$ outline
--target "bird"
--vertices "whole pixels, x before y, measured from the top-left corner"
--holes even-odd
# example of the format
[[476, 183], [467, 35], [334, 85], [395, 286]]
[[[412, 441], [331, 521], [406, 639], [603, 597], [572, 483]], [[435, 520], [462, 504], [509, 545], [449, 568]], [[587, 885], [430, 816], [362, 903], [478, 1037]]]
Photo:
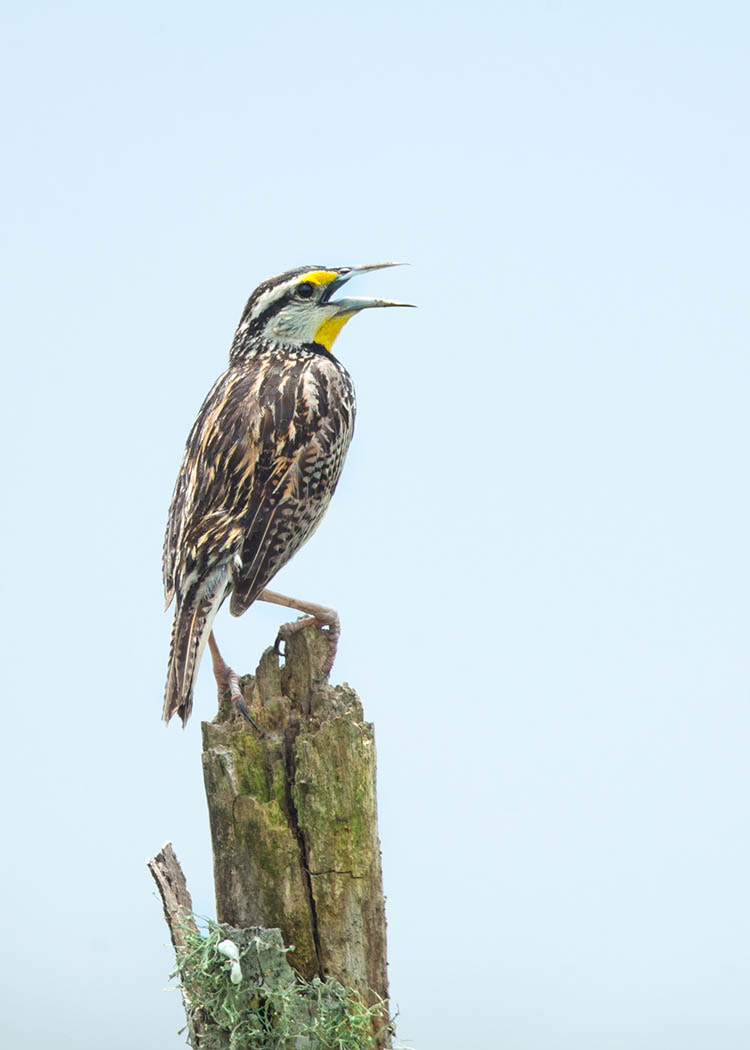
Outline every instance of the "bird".
[[277, 640], [287, 640], [295, 631], [314, 624], [327, 628], [329, 651], [323, 670], [326, 675], [332, 668], [341, 627], [336, 610], [267, 590], [267, 584], [313, 534], [323, 518], [336, 487], [353, 434], [356, 409], [355, 392], [350, 375], [331, 350], [346, 321], [365, 309], [413, 305], [380, 299], [336, 297], [336, 293], [354, 276], [401, 264], [386, 262], [347, 267], [302, 266], [262, 282], [248, 298], [230, 348], [229, 364], [208, 393], [188, 437], [170, 505], [163, 549], [163, 575], [166, 609], [175, 601], [163, 714], [166, 724], [176, 712], [185, 726], [192, 710], [195, 678], [207, 643], [220, 695], [228, 691], [237, 710], [255, 726], [244, 703], [237, 675], [221, 656], [213, 630], [215, 615], [228, 597], [231, 615], [241, 616], [257, 599], [303, 612], [304, 617], [281, 627]]

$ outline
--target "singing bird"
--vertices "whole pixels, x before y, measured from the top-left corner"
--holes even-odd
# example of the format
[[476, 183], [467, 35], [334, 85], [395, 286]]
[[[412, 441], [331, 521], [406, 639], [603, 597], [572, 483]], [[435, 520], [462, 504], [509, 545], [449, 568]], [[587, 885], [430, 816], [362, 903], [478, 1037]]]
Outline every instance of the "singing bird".
[[191, 712], [195, 677], [207, 641], [220, 693], [228, 689], [237, 708], [249, 719], [235, 672], [222, 659], [212, 630], [215, 615], [228, 596], [232, 615], [240, 616], [256, 599], [282, 605], [307, 615], [280, 628], [281, 639], [312, 623], [327, 627], [329, 646], [326, 674], [333, 664], [340, 628], [335, 610], [268, 591], [265, 586], [317, 529], [334, 493], [353, 433], [356, 397], [350, 376], [331, 349], [345, 322], [366, 308], [412, 305], [377, 299], [333, 297], [355, 275], [399, 264], [382, 263], [344, 268], [302, 267], [265, 281], [250, 296], [231, 345], [228, 369], [217, 379], [204, 402], [188, 438], [171, 503], [164, 544], [163, 567], [166, 607], [176, 600], [163, 713], [166, 723], [176, 711], [185, 725]]

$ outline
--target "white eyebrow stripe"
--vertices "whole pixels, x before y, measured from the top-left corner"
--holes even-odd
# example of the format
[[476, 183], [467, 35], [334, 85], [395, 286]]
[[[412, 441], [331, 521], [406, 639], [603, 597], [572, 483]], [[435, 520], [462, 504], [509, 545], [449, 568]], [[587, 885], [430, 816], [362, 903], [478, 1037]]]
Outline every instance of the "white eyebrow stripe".
[[293, 287], [298, 282], [295, 280], [291, 280], [267, 290], [262, 295], [255, 304], [252, 312], [251, 319], [259, 317], [275, 302]]

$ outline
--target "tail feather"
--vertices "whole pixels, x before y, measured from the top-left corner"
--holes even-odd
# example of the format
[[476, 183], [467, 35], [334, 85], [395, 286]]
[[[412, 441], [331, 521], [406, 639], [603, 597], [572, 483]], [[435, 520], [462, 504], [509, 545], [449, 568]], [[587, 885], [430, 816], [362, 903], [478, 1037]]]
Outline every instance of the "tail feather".
[[225, 596], [226, 571], [221, 580], [210, 580], [211, 586], [194, 584], [178, 603], [173, 624], [164, 704], [162, 717], [167, 724], [176, 712], [185, 726], [192, 710], [194, 682], [205, 646], [212, 628], [215, 616]]

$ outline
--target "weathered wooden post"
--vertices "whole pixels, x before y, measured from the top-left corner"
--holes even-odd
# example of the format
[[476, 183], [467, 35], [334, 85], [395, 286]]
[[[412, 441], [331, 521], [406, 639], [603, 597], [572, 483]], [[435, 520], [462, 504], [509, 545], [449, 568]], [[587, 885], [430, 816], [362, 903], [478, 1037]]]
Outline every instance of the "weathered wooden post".
[[[328, 1045], [323, 1019], [350, 1008], [351, 1018], [340, 1022], [352, 1038], [337, 1045], [356, 1048], [389, 1046], [385, 916], [377, 822], [375, 745], [372, 725], [363, 721], [361, 701], [349, 686], [329, 686], [321, 671], [328, 649], [324, 631], [309, 628], [291, 636], [282, 666], [273, 648], [264, 652], [255, 675], [240, 679], [245, 701], [260, 731], [238, 716], [227, 696], [214, 720], [203, 724], [203, 767], [212, 838], [218, 924], [222, 927], [209, 951], [191, 931], [192, 964], [185, 966], [186, 950], [175, 943], [191, 1028], [194, 1047], [291, 1046], [312, 1050]], [[291, 980], [304, 997], [302, 1027], [284, 1027], [283, 1040], [274, 1044], [274, 1017], [279, 1018], [279, 1002], [266, 1020], [270, 1041], [222, 1042], [199, 1030], [207, 1015], [191, 1006], [200, 1000], [201, 977], [192, 965], [197, 959], [211, 971], [211, 995], [223, 994], [221, 980], [234, 997], [229, 1009], [242, 1014], [229, 980], [238, 973], [216, 939], [224, 933], [241, 947], [241, 969], [265, 972], [257, 958], [258, 944], [283, 956], [278, 974], [286, 991]], [[326, 989], [336, 989], [334, 1005]]]

